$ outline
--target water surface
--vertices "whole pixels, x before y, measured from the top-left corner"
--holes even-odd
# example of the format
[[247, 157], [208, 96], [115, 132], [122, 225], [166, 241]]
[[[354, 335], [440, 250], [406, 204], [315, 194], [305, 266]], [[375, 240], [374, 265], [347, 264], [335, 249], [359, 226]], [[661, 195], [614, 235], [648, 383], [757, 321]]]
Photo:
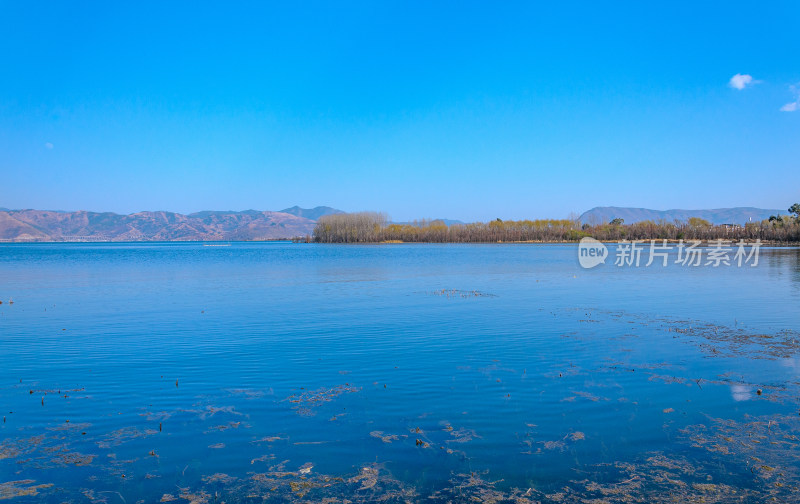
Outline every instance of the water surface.
[[530, 502], [703, 500], [709, 502], [796, 501], [800, 484], [798, 440], [800, 249], [762, 249], [759, 267], [684, 268], [676, 267], [580, 269], [575, 245], [324, 245], [280, 243], [240, 243], [225, 247], [173, 244], [46, 244], [0, 245], [0, 404], [5, 419], [0, 428], [0, 496], [19, 502], [169, 502], [358, 501], [423, 502], [484, 500]]

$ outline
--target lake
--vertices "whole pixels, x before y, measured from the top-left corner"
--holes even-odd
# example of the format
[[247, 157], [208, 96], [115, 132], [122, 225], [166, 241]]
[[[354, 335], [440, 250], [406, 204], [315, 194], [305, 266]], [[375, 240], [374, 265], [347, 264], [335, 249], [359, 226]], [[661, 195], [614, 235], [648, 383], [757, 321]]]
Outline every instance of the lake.
[[579, 267], [577, 245], [324, 245], [275, 242], [209, 247], [199, 243], [117, 244], [0, 244], [0, 451], [0, 497], [16, 502], [456, 502], [731, 502], [800, 502], [800, 248], [761, 248], [758, 266], [687, 267], [678, 265], [618, 268], [612, 261], [591, 270]]

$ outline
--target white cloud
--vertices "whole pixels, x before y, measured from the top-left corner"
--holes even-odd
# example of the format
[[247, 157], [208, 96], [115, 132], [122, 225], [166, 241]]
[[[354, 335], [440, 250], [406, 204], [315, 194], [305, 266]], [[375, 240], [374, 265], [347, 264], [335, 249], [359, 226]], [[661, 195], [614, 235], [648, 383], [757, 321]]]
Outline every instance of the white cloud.
[[54, 148], [54, 145], [52, 143], [48, 142], [45, 144], [46, 149], [50, 150]]
[[792, 112], [797, 111], [799, 107], [800, 109], [800, 104], [797, 101], [786, 104], [780, 108], [780, 111], [787, 112]]
[[788, 86], [793, 95], [794, 94], [796, 98], [794, 102], [787, 103], [782, 108], [781, 106], [780, 111], [787, 112], [792, 112], [800, 110], [800, 83]]
[[738, 74], [738, 73], [732, 77], [729, 82], [729, 86], [733, 88], [738, 90], [742, 90], [751, 85], [755, 84], [758, 81], [754, 81], [752, 76], [748, 74]]

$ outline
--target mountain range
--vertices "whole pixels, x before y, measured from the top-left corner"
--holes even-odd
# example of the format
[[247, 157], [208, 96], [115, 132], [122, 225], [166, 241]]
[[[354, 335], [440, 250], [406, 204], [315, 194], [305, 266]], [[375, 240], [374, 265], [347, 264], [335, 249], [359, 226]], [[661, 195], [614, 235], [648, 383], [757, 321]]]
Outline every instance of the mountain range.
[[626, 225], [648, 220], [657, 222], [662, 220], [668, 222], [680, 221], [685, 222], [692, 217], [698, 217], [706, 220], [715, 225], [724, 224], [737, 224], [742, 225], [749, 222], [759, 222], [768, 218], [772, 215], [788, 214], [788, 210], [766, 209], [747, 207], [742, 207], [702, 210], [690, 210], [674, 209], [661, 211], [641, 208], [619, 207], [595, 207], [579, 216], [580, 222], [586, 224], [600, 224], [618, 218], [623, 219]]
[[342, 214], [346, 212], [326, 206], [320, 206], [310, 209], [303, 209], [298, 206], [294, 206], [280, 211], [281, 213], [285, 213], [308, 219], [315, 221], [319, 219], [321, 216], [333, 214]]
[[186, 215], [178, 213], [162, 211], [147, 211], [124, 215], [107, 212], [102, 213], [83, 211], [69, 212], [33, 210], [0, 210], [0, 241], [37, 241], [204, 241], [253, 240], [285, 239], [311, 234], [318, 218], [323, 215], [344, 212], [328, 207], [318, 207], [311, 209], [293, 207], [280, 212], [251, 210], [241, 211], [204, 211]]

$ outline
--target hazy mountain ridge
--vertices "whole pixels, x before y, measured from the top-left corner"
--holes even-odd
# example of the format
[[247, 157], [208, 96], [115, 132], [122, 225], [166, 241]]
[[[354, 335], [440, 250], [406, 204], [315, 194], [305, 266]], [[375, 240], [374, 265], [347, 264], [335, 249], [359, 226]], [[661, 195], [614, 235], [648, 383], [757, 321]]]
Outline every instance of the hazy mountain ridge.
[[671, 209], [662, 211], [642, 208], [620, 207], [595, 207], [579, 216], [581, 223], [598, 224], [620, 218], [627, 224], [631, 224], [647, 220], [657, 222], [661, 220], [672, 222], [676, 220], [684, 222], [691, 217], [698, 217], [706, 220], [716, 225], [721, 224], [737, 224], [742, 225], [748, 222], [759, 222], [768, 218], [772, 215], [785, 215], [790, 213], [786, 210], [770, 209], [763, 209], [751, 207], [741, 207], [714, 209], [696, 210]]
[[[189, 241], [262, 240], [289, 238], [312, 234], [316, 220], [284, 212], [248, 210], [244, 211], [203, 211], [187, 215], [163, 211], [145, 211], [125, 215], [108, 212], [95, 212], [81, 211], [71, 212], [28, 210], [0, 210], [0, 240], [5, 241]], [[326, 211], [342, 212], [328, 207], [319, 207], [315, 209], [297, 209], [314, 216], [314, 211], [323, 216]]]
[[335, 214], [342, 214], [346, 212], [326, 206], [318, 206], [311, 209], [303, 209], [298, 206], [294, 206], [280, 211], [281, 212], [317, 221], [321, 216]]

